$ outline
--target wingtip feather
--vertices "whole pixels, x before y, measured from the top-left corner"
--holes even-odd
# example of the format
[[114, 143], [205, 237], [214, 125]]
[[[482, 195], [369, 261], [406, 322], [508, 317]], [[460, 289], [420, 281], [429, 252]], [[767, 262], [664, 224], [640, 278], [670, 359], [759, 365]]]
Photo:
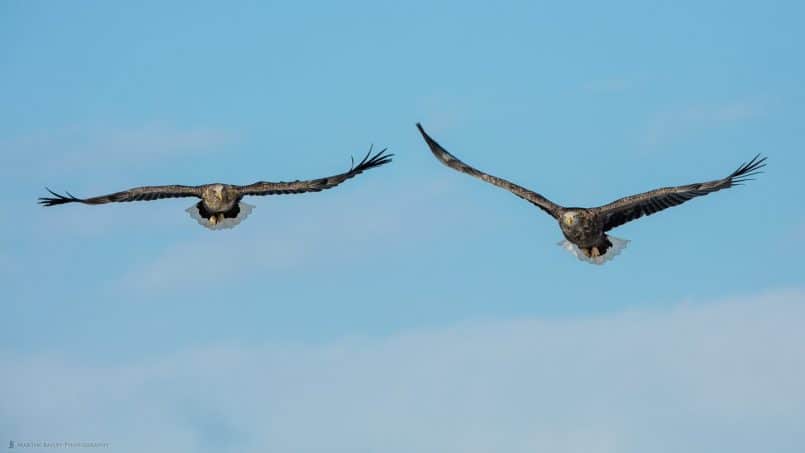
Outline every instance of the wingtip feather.
[[734, 186], [747, 181], [753, 180], [752, 177], [763, 173], [762, 168], [766, 167], [766, 163], [767, 157], [757, 153], [749, 162], [745, 162], [728, 177], [729, 183], [730, 185]]
[[365, 170], [386, 164], [392, 161], [392, 157], [394, 154], [387, 153], [388, 148], [384, 148], [380, 151], [372, 155], [373, 145], [371, 145], [368, 153], [358, 164], [353, 166], [350, 170], [350, 173], [359, 173]]
[[66, 192], [67, 196], [57, 193], [53, 191], [47, 187], [45, 187], [48, 192], [54, 196], [52, 197], [38, 197], [38, 203], [42, 205], [47, 207], [52, 206], [74, 202], [83, 202], [83, 200], [78, 198], [74, 196], [68, 192]]
[[424, 129], [421, 123], [417, 122], [416, 125], [417, 128], [420, 133], [426, 141], [426, 142], [430, 142], [428, 143], [435, 141], [430, 136]]

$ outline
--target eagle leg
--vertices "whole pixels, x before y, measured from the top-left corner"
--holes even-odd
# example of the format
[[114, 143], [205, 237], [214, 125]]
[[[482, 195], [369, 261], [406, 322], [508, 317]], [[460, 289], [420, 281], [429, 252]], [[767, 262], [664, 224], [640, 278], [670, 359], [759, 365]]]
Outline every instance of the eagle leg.
[[598, 257], [601, 255], [597, 246], [593, 246], [590, 250], [590, 256], [593, 257]]

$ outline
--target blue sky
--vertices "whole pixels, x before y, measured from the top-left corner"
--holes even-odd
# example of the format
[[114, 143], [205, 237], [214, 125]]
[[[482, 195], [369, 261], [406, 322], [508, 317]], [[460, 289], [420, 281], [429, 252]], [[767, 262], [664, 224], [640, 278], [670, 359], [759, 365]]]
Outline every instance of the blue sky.
[[[119, 451], [138, 451], [146, 436], [177, 448], [294, 451], [294, 442], [265, 432], [317, 432], [328, 423], [256, 408], [238, 390], [238, 380], [202, 363], [230, 360], [248, 383], [267, 381], [263, 404], [274, 407], [273, 395], [333, 390], [345, 399], [278, 398], [290, 411], [353, 415], [348, 403], [394, 394], [434, 401], [445, 418], [464, 410], [458, 396], [467, 391], [486, 412], [518, 414], [522, 423], [460, 418], [443, 435], [485, 431], [491, 444], [504, 431], [511, 451], [538, 447], [566, 451], [664, 451], [635, 433], [648, 406], [624, 403], [619, 425], [575, 425], [570, 413], [548, 423], [562, 404], [540, 408], [529, 382], [506, 377], [519, 366], [536, 376], [544, 359], [582, 381], [602, 372], [606, 378], [583, 391], [564, 388], [571, 408], [631, 370], [649, 393], [668, 388], [683, 401], [701, 401], [700, 391], [723, 385], [716, 363], [719, 347], [686, 355], [686, 333], [737, 354], [752, 344], [741, 371], [753, 373], [711, 406], [740, 419], [699, 433], [682, 408], [638, 429], [681, 439], [676, 451], [738, 450], [770, 436], [802, 447], [805, 438], [783, 420], [805, 422], [805, 394], [793, 383], [783, 397], [762, 393], [781, 384], [776, 376], [804, 376], [805, 336], [789, 321], [803, 315], [805, 279], [799, 251], [805, 247], [805, 213], [802, 184], [805, 102], [802, 18], [805, 7], [798, 2], [616, 2], [561, 5], [513, 1], [493, 6], [463, 2], [378, 2], [298, 3], [139, 2], [127, 5], [87, 2], [4, 2], [0, 7], [0, 170], [6, 183], [0, 199], [9, 211], [0, 229], [0, 280], [5, 290], [0, 346], [5, 382], [0, 397], [17, 403], [0, 411], [0, 439], [107, 440]], [[562, 235], [552, 219], [511, 194], [442, 166], [431, 156], [413, 125], [418, 121], [449, 150], [472, 165], [540, 192], [561, 205], [594, 206], [652, 188], [719, 178], [759, 152], [769, 157], [769, 166], [757, 180], [626, 225], [612, 233], [632, 241], [624, 253], [600, 268], [579, 262], [556, 245]], [[214, 233], [198, 226], [184, 211], [190, 200], [43, 209], [35, 203], [46, 187], [87, 197], [140, 185], [304, 179], [339, 173], [372, 145], [390, 148], [396, 160], [327, 192], [251, 199], [256, 211], [235, 229]], [[601, 325], [617, 329], [630, 313], [661, 330], [635, 326], [597, 347], [621, 359], [597, 368], [570, 338], [552, 352], [530, 352], [521, 345], [544, 340], [546, 333], [596, 339]], [[403, 448], [472, 451], [429, 430], [421, 445], [401, 441], [422, 428], [414, 410], [398, 411], [372, 425]], [[37, 385], [41, 374], [111, 389], [79, 412], [72, 384]], [[334, 449], [377, 451], [383, 439], [345, 430], [328, 445]], [[122, 428], [150, 408], [166, 411], [165, 425], [188, 427], [180, 433], [140, 423], [129, 437]], [[28, 394], [43, 392], [60, 406], [19, 409]], [[454, 332], [498, 346], [499, 355], [456, 340]], [[667, 361], [650, 348], [628, 349], [647, 337], [666, 345]], [[421, 368], [422, 374], [408, 381], [370, 372], [376, 366], [406, 374]], [[505, 386], [528, 398], [489, 402]], [[599, 401], [589, 420], [613, 419], [609, 406]], [[153, 399], [153, 406], [116, 405], [135, 396]], [[218, 383], [219, 392], [193, 391], [196, 382]], [[326, 373], [344, 350], [337, 383]], [[388, 380], [392, 390], [368, 385], [366, 375]], [[167, 397], [189, 380], [194, 381], [177, 401]], [[667, 370], [708, 380], [672, 380]], [[719, 344], [722, 321], [734, 343]], [[470, 377], [461, 362], [477, 352]], [[521, 343], [506, 333], [511, 326], [526, 339]], [[281, 374], [276, 388], [263, 376]], [[308, 439], [297, 451], [317, 447]]]

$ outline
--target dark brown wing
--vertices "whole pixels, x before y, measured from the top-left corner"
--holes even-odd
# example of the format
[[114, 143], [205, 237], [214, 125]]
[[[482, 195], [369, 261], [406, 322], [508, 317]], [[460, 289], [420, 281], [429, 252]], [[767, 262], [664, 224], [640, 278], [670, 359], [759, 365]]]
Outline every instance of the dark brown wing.
[[392, 154], [386, 154], [386, 148], [371, 156], [372, 149], [371, 146], [369, 152], [357, 166], [353, 165], [349, 171], [333, 176], [310, 180], [287, 182], [258, 182], [250, 185], [240, 186], [236, 186], [242, 195], [265, 195], [286, 194], [310, 192], [315, 192], [332, 188], [353, 177], [369, 169], [383, 165], [391, 161]]
[[751, 177], [760, 173], [759, 169], [765, 166], [766, 158], [757, 155], [750, 161], [741, 165], [738, 169], [725, 178], [712, 181], [681, 186], [663, 188], [636, 195], [625, 197], [603, 206], [595, 208], [604, 220], [604, 232], [645, 215], [650, 215], [670, 207], [679, 205], [691, 199], [734, 186], [752, 179]]
[[151, 186], [139, 187], [106, 195], [84, 199], [77, 198], [68, 192], [66, 196], [54, 192], [46, 188], [54, 197], [39, 197], [39, 203], [45, 206], [51, 206], [75, 202], [93, 205], [115, 202], [147, 201], [166, 198], [185, 197], [201, 197], [201, 187], [195, 186], [168, 185], [166, 186]]
[[466, 164], [451, 154], [442, 147], [425, 132], [420, 123], [416, 125], [435, 157], [449, 167], [505, 189], [530, 202], [546, 212], [555, 218], [558, 218], [559, 212], [562, 208], [539, 194], [504, 179], [493, 176], [480, 171]]

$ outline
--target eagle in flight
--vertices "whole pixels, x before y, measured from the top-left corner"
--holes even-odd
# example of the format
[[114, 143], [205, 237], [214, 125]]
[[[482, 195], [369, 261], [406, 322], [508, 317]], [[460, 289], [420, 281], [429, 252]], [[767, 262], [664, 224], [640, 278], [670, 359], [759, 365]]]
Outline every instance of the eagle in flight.
[[607, 235], [606, 232], [623, 224], [646, 215], [650, 215], [670, 207], [679, 205], [691, 199], [734, 186], [752, 179], [765, 164], [766, 158], [759, 155], [741, 166], [725, 178], [711, 181], [680, 186], [662, 188], [639, 194], [625, 197], [603, 206], [591, 208], [565, 207], [556, 204], [539, 194], [503, 179], [482, 172], [464, 163], [443, 148], [424, 131], [421, 124], [417, 123], [417, 127], [436, 158], [446, 165], [456, 170], [470, 175], [507, 190], [537, 206], [557, 220], [565, 238], [559, 245], [581, 260], [600, 265], [617, 255], [625, 248], [629, 241]]
[[333, 176], [310, 180], [287, 182], [268, 182], [262, 181], [243, 186], [217, 183], [195, 186], [175, 185], [138, 187], [123, 191], [86, 199], [79, 199], [68, 192], [65, 197], [46, 188], [54, 197], [39, 197], [39, 203], [45, 206], [52, 206], [75, 202], [93, 205], [115, 202], [148, 201], [165, 198], [194, 197], [202, 199], [186, 210], [199, 224], [213, 230], [232, 228], [246, 218], [254, 207], [241, 201], [243, 197], [252, 195], [256, 196], [313, 192], [329, 189], [367, 170], [390, 162], [393, 154], [386, 154], [386, 148], [372, 156], [372, 148], [357, 166], [353, 164], [349, 171]]

